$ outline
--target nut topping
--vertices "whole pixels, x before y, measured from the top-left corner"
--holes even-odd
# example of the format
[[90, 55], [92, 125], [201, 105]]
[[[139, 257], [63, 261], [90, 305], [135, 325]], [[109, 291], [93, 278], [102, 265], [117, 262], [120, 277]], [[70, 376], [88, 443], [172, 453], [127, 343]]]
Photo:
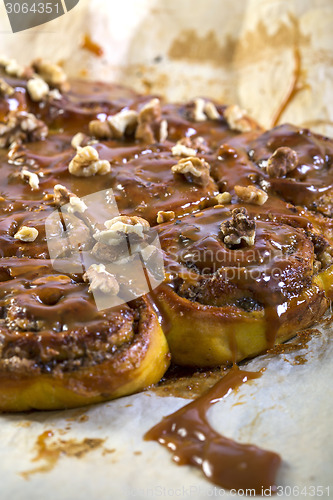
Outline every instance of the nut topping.
[[[142, 141], [146, 143], [153, 143], [158, 140], [162, 140], [161, 136], [161, 132], [165, 134], [167, 130], [167, 124], [163, 126], [161, 120], [161, 110], [160, 101], [158, 98], [154, 98], [144, 105], [141, 109], [138, 115], [138, 125], [135, 134], [135, 138]], [[158, 133], [159, 137], [155, 137], [155, 133]]]
[[221, 238], [225, 245], [231, 248], [238, 245], [243, 241], [249, 246], [253, 246], [255, 241], [255, 223], [254, 219], [250, 218], [246, 209], [244, 208], [237, 208], [232, 210], [232, 219], [221, 223], [220, 228], [222, 238]]
[[172, 172], [175, 174], [180, 174], [184, 176], [188, 182], [192, 182], [199, 185], [207, 185], [209, 181], [210, 175], [210, 165], [205, 161], [196, 157], [186, 157], [188, 158], [181, 159], [176, 165], [172, 166]]
[[297, 166], [298, 160], [298, 156], [296, 152], [292, 149], [288, 147], [279, 147], [272, 155], [268, 160], [267, 165], [267, 172], [270, 177], [274, 178], [278, 178], [286, 176], [290, 172], [294, 170]]
[[107, 118], [107, 120], [111, 133], [108, 137], [112, 137], [122, 139], [126, 134], [133, 135], [136, 126], [138, 121], [138, 115], [136, 111], [132, 110], [123, 110], [118, 113], [114, 115]]
[[216, 107], [213, 102], [209, 101], [206, 101], [204, 108], [204, 110], [209, 120], [216, 120], [220, 119], [220, 115]]
[[30, 97], [33, 101], [38, 102], [42, 101], [42, 100], [48, 96], [50, 90], [48, 85], [43, 79], [38, 77], [35, 77], [28, 80], [27, 85], [27, 89]]
[[37, 174], [29, 171], [28, 170], [24, 168], [21, 172], [20, 174], [22, 179], [28, 179], [28, 182], [30, 186], [33, 190], [39, 189], [39, 178]]
[[238, 105], [229, 105], [224, 111], [224, 117], [228, 124], [231, 130], [242, 132], [250, 132], [253, 128], [251, 121], [247, 115], [245, 110], [241, 109]]
[[18, 64], [16, 60], [7, 58], [6, 56], [1, 56], [0, 59], [0, 66], [4, 68], [5, 73], [11, 76], [18, 77], [22, 77], [24, 74], [24, 68]]
[[175, 213], [172, 211], [159, 211], [157, 214], [157, 222], [158, 224], [174, 220], [175, 218]]
[[15, 144], [19, 144], [23, 142], [42, 140], [48, 135], [48, 128], [43, 121], [39, 120], [32, 113], [20, 112], [13, 112], [15, 111], [9, 113], [5, 123], [0, 123], [0, 148], [10, 147]]
[[94, 237], [97, 241], [113, 246], [124, 243], [124, 236], [130, 236], [137, 241], [142, 241], [145, 237], [145, 233], [150, 227], [149, 223], [143, 218], [135, 216], [118, 216], [104, 223], [106, 230], [97, 232]]
[[60, 89], [67, 89], [67, 76], [61, 67], [58, 65], [42, 59], [36, 59], [32, 64], [33, 68], [47, 84]]
[[119, 292], [119, 285], [114, 275], [108, 272], [103, 264], [92, 264], [83, 276], [84, 281], [91, 283], [89, 287], [89, 292], [99, 291], [105, 294], [117, 295]]
[[[109, 124], [108, 121], [95, 120], [91, 120], [89, 124], [89, 133], [93, 136], [99, 139], [108, 139], [112, 137], [112, 132]], [[125, 127], [124, 131], [127, 128]]]
[[213, 102], [204, 100], [203, 98], [195, 98], [192, 105], [194, 107], [191, 111], [191, 119], [196, 122], [200, 122], [207, 121], [207, 119], [213, 120], [217, 120], [221, 117], [216, 107]]
[[229, 192], [222, 192], [224, 193], [220, 193], [215, 197], [216, 199], [218, 204], [220, 205], [227, 204], [231, 202], [232, 196]]
[[35, 241], [38, 235], [38, 231], [37, 229], [32, 227], [22, 226], [16, 233], [14, 236], [15, 239], [25, 242], [31, 242]]
[[77, 153], [71, 161], [69, 165], [69, 171], [72, 175], [80, 177], [87, 177], [95, 175], [95, 174], [104, 175], [111, 171], [111, 166], [108, 160], [100, 160], [98, 151], [94, 148], [90, 146], [86, 146], [84, 148], [78, 146]]
[[85, 140], [87, 136], [83, 133], [81, 132], [77, 132], [73, 137], [71, 141], [71, 145], [74, 149], [78, 149], [82, 144], [84, 140]]
[[248, 186], [244, 186], [236, 185], [234, 188], [235, 192], [239, 199], [241, 201], [252, 204], [258, 205], [262, 205], [266, 202], [268, 198], [268, 194], [264, 191], [252, 185]]
[[0, 78], [0, 95], [3, 97], [9, 97], [13, 95], [15, 91], [14, 90], [4, 79]]
[[178, 141], [175, 146], [173, 146], [171, 150], [173, 156], [182, 156], [187, 157], [192, 156], [192, 157], [196, 156], [196, 150], [183, 144], [181, 141]]

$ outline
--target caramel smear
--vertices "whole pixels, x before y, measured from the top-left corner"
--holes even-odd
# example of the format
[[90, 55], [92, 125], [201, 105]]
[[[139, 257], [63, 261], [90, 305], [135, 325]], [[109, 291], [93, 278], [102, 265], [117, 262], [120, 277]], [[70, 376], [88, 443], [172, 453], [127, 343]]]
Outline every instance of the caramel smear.
[[32, 469], [21, 473], [22, 477], [25, 479], [29, 479], [31, 474], [50, 472], [58, 462], [60, 456], [64, 455], [70, 457], [80, 458], [92, 451], [102, 446], [106, 439], [94, 438], [85, 438], [81, 440], [71, 439], [66, 440], [60, 439], [54, 439], [54, 432], [50, 430], [47, 430], [38, 436], [35, 446], [37, 454], [32, 460], [32, 462], [36, 462], [43, 461], [44, 463], [38, 467]]
[[104, 55], [104, 52], [101, 46], [92, 40], [90, 36], [87, 34], [85, 34], [80, 45], [80, 48], [84, 49], [90, 52], [95, 55], [95, 56], [100, 57]]
[[280, 456], [273, 452], [263, 450], [253, 445], [238, 443], [219, 434], [211, 427], [207, 419], [207, 412], [211, 406], [246, 382], [261, 377], [261, 372], [251, 372], [240, 370], [234, 366], [229, 373], [202, 396], [174, 413], [166, 417], [158, 424], [146, 433], [145, 439], [157, 441], [173, 453], [173, 460], [179, 465], [192, 465], [201, 469], [203, 473], [211, 482], [224, 488], [239, 490], [247, 488], [254, 489], [257, 494], [261, 493], [263, 489], [271, 488], [271, 492], [275, 491], [275, 479], [281, 460]]

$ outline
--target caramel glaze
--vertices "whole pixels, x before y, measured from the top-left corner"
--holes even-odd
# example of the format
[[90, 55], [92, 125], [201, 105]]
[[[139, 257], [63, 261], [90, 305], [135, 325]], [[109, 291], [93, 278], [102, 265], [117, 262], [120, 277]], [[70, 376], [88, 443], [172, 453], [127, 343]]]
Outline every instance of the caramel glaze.
[[[276, 198], [271, 197], [264, 208], [252, 205], [247, 205], [247, 210], [256, 220], [256, 236], [254, 246], [241, 245], [236, 249], [228, 249], [220, 238], [220, 223], [231, 217], [231, 209], [240, 205], [218, 206], [164, 225], [158, 229], [162, 248], [165, 252], [165, 261], [168, 284], [179, 295], [193, 302], [218, 307], [232, 306], [244, 311], [263, 311], [267, 320], [267, 347], [274, 345], [276, 332], [289, 315], [291, 306], [296, 309], [301, 292], [305, 292], [308, 299], [317, 294], [323, 295], [318, 286], [313, 286], [313, 264], [316, 257], [313, 244], [306, 234], [307, 230], [311, 225], [308, 220]], [[322, 308], [319, 308], [318, 314], [322, 314]]]
[[175, 463], [179, 465], [191, 465], [201, 469], [204, 475], [212, 482], [224, 488], [239, 490], [244, 489], [254, 489], [258, 495], [262, 493], [262, 489], [270, 488], [274, 493], [276, 474], [281, 461], [280, 457], [275, 453], [263, 450], [253, 445], [237, 443], [220, 435], [210, 425], [207, 418], [207, 413], [211, 406], [236, 389], [245, 382], [259, 377], [261, 373], [244, 371], [235, 367], [203, 395], [174, 413], [166, 417], [158, 424], [146, 433], [145, 440], [156, 440], [171, 451]]
[[[271, 189], [287, 201], [297, 205], [302, 205], [330, 217], [333, 215], [333, 206], [332, 202], [333, 192], [333, 145], [331, 140], [326, 137], [315, 134], [306, 129], [287, 124], [277, 127], [263, 134], [248, 145], [248, 152], [250, 159], [260, 167], [264, 167], [266, 161], [278, 147], [289, 147], [298, 153], [298, 163], [296, 169], [288, 173], [286, 177], [280, 178], [267, 178], [271, 185]], [[264, 176], [265, 170], [261, 169]]]
[[[246, 207], [257, 223], [256, 243], [252, 249], [228, 250], [219, 238], [219, 224], [230, 217], [230, 209], [236, 207], [234, 184], [259, 186], [266, 175], [260, 164], [280, 145], [295, 146], [301, 160], [299, 166], [290, 179], [270, 180], [272, 189], [289, 201], [313, 207], [314, 193], [326, 194], [329, 189], [330, 143], [323, 138], [286, 126], [260, 137], [261, 129], [254, 126], [252, 132], [240, 133], [230, 129], [224, 118], [225, 106], [217, 106], [221, 119], [196, 122], [190, 119], [190, 105], [162, 104], [162, 118], [168, 121], [168, 137], [165, 142], [146, 145], [129, 137], [119, 140], [94, 141], [101, 158], [111, 162], [111, 174], [91, 178], [75, 177], [68, 173], [68, 164], [75, 154], [70, 141], [78, 131], [88, 135], [90, 120], [103, 119], [125, 108], [139, 110], [151, 97], [138, 95], [120, 86], [73, 81], [70, 90], [57, 99], [48, 97], [40, 103], [32, 102], [27, 93], [26, 80], [5, 77], [14, 90], [14, 95], [0, 100], [0, 120], [4, 121], [10, 110], [32, 112], [48, 126], [49, 132], [45, 140], [20, 144], [13, 151], [0, 150], [1, 185], [0, 192], [0, 292], [2, 352], [0, 375], [9, 385], [12, 378], [43, 373], [63, 373], [75, 371], [84, 366], [90, 367], [114, 356], [115, 383], [124, 366], [136, 366], [146, 349], [145, 339], [137, 334], [146, 328], [141, 316], [148, 306], [147, 298], [98, 313], [81, 274], [64, 275], [54, 270], [48, 254], [43, 223], [54, 208], [50, 200], [54, 185], [60, 183], [80, 197], [109, 188], [113, 189], [121, 213], [139, 215], [155, 225], [158, 211], [173, 210], [180, 220], [158, 227], [165, 258], [168, 289], [204, 306], [231, 307], [235, 316], [238, 310], [264, 311], [267, 318], [268, 343], [273, 344], [275, 327], [285, 319], [285, 309], [296, 307], [301, 292], [321, 296], [322, 292], [312, 284], [315, 249], [307, 234], [311, 222], [300, 212], [272, 196], [264, 208], [252, 206]], [[280, 460], [276, 454], [248, 445], [238, 444], [217, 434], [208, 424], [206, 413], [210, 406], [246, 380], [258, 378], [259, 374], [234, 369], [204, 396], [166, 419], [147, 434], [145, 438], [157, 440], [173, 449], [176, 463], [197, 465], [215, 483], [228, 488], [253, 488], [257, 491], [273, 485]], [[180, 175], [174, 175], [170, 169], [180, 158], [172, 156], [171, 147], [185, 137], [192, 139], [202, 136], [204, 148], [197, 154], [211, 165], [210, 180], [203, 186], [192, 183]], [[16, 241], [14, 235], [22, 225], [37, 227], [39, 234], [34, 244]], [[20, 175], [22, 165], [39, 175], [39, 188], [34, 191]], [[219, 191], [233, 194], [232, 206], [211, 208]], [[71, 222], [77, 235], [81, 231], [91, 232], [92, 222], [73, 216]], [[109, 392], [104, 381], [91, 377], [85, 384]], [[160, 313], [160, 295], [157, 289], [148, 296]], [[239, 273], [231, 283], [227, 279], [227, 269], [238, 269]], [[273, 263], [281, 273], [279, 281], [272, 273]], [[284, 184], [297, 186], [296, 190], [281, 190]], [[252, 279], [250, 271], [258, 270], [257, 279]], [[60, 256], [66, 261], [66, 247]], [[318, 187], [325, 177], [326, 187]]]

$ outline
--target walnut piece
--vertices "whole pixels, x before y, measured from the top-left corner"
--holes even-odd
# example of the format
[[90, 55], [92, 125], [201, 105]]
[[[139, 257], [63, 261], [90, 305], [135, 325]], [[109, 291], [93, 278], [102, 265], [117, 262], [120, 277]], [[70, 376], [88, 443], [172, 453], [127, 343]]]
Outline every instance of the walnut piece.
[[164, 142], [167, 140], [168, 134], [168, 123], [165, 119], [161, 121], [160, 125], [159, 136], [159, 140], [160, 142]]
[[14, 92], [14, 88], [9, 85], [3, 78], [0, 78], [0, 95], [3, 97], [9, 97], [13, 95], [15, 91]]
[[175, 213], [172, 211], [158, 211], [157, 216], [157, 222], [158, 224], [174, 220], [175, 218]]
[[268, 198], [268, 194], [264, 191], [252, 185], [248, 186], [244, 186], [236, 185], [234, 188], [236, 194], [241, 201], [252, 204], [258, 205], [262, 205], [266, 202]]
[[136, 129], [135, 138], [142, 141], [146, 143], [153, 143], [159, 140], [163, 139], [163, 136], [161, 139], [161, 131], [165, 136], [165, 131], [167, 131], [167, 122], [163, 127], [161, 117], [161, 109], [160, 100], [157, 98], [153, 98], [142, 107], [138, 115], [138, 125]]
[[77, 132], [73, 137], [71, 141], [71, 145], [74, 149], [78, 149], [82, 145], [83, 141], [88, 137], [83, 133], [81, 132]]
[[89, 292], [99, 291], [105, 294], [116, 295], [119, 293], [119, 285], [114, 275], [108, 272], [103, 264], [92, 264], [83, 276], [84, 281], [91, 283], [89, 287]]
[[200, 122], [207, 121], [207, 119], [216, 120], [220, 118], [219, 112], [213, 102], [206, 100], [202, 98], [195, 98], [192, 104], [193, 109], [191, 110], [190, 117], [194, 122]]
[[178, 141], [175, 146], [173, 146], [171, 150], [173, 156], [177, 156], [192, 157], [196, 156], [197, 151], [194, 149], [185, 145], [180, 141]]
[[[109, 121], [93, 120], [89, 122], [89, 133], [93, 136], [99, 139], [108, 139], [112, 137], [113, 135], [111, 128], [108, 122]], [[126, 128], [126, 126], [124, 130], [125, 132]]]
[[145, 239], [145, 233], [150, 227], [149, 222], [139, 216], [118, 216], [105, 222], [104, 224], [107, 229], [103, 231], [100, 231], [94, 234], [94, 238], [99, 242], [114, 246], [124, 243], [124, 236], [129, 236], [136, 241], [141, 241]]
[[193, 155], [189, 154], [186, 156], [194, 156], [198, 153], [204, 153], [202, 154], [208, 153], [210, 152], [210, 148], [208, 146], [206, 141], [203, 137], [199, 136], [195, 137], [185, 137], [178, 141], [176, 145], [181, 145], [194, 151], [196, 154]]
[[67, 76], [63, 70], [59, 65], [55, 64], [40, 58], [35, 60], [32, 64], [33, 69], [38, 73], [43, 80], [48, 84], [59, 89], [63, 89], [64, 90], [68, 88], [67, 80]]
[[53, 198], [54, 204], [58, 205], [56, 206], [61, 206], [66, 204], [69, 203], [70, 195], [71, 194], [66, 187], [60, 184], [58, 184], [53, 187], [54, 191]]
[[98, 151], [94, 148], [90, 146], [85, 146], [84, 148], [80, 147], [77, 149], [77, 153], [71, 161], [69, 165], [69, 171], [72, 175], [80, 177], [87, 177], [95, 175], [95, 174], [104, 175], [111, 171], [111, 166], [108, 160], [100, 160]]
[[224, 117], [228, 124], [231, 130], [242, 132], [250, 132], [253, 128], [251, 121], [247, 115], [245, 110], [241, 109], [238, 105], [229, 105], [224, 111]]
[[18, 77], [22, 77], [24, 74], [24, 68], [18, 64], [16, 60], [8, 58], [5, 56], [1, 56], [0, 59], [0, 66], [4, 68], [5, 73], [6, 73], [11, 76]]
[[205, 113], [210, 120], [218, 120], [220, 119], [220, 115], [216, 107], [213, 102], [209, 101], [206, 101], [204, 108]]
[[242, 207], [243, 208], [237, 208], [232, 210], [232, 220], [228, 220], [224, 222], [220, 225], [221, 238], [225, 245], [231, 248], [238, 245], [243, 241], [249, 246], [253, 246], [255, 241], [255, 234], [256, 228], [254, 219], [250, 218], [246, 209]]
[[220, 193], [215, 197], [216, 199], [218, 204], [220, 205], [227, 204], [231, 202], [232, 196], [229, 192], [222, 192], [224, 193]]
[[27, 179], [29, 184], [33, 191], [39, 189], [39, 178], [37, 174], [29, 171], [26, 169], [24, 167], [20, 173], [22, 179]]
[[107, 118], [107, 122], [109, 126], [111, 133], [111, 137], [117, 138], [119, 139], [123, 138], [126, 134], [133, 135], [138, 122], [138, 113], [134, 110], [123, 110], [118, 113], [114, 115]]
[[87, 209], [88, 208], [84, 201], [82, 200], [77, 196], [73, 194], [70, 197], [69, 202], [70, 206], [68, 206], [67, 211], [67, 212], [72, 214], [77, 213], [84, 213]]
[[50, 90], [48, 85], [43, 79], [38, 77], [35, 77], [28, 80], [27, 85], [27, 89], [30, 97], [33, 101], [38, 102], [42, 101], [42, 100], [48, 96]]
[[180, 159], [176, 165], [172, 166], [172, 172], [175, 174], [180, 174], [184, 176], [188, 182], [192, 182], [199, 185], [204, 186], [208, 184], [210, 177], [210, 165], [205, 161], [196, 157], [187, 157], [187, 158]]
[[288, 147], [278, 147], [268, 160], [267, 165], [267, 172], [270, 177], [274, 178], [278, 178], [286, 176], [290, 172], [294, 170], [297, 166], [298, 160], [298, 156], [296, 152], [292, 149]]
[[14, 236], [15, 239], [25, 242], [31, 242], [35, 241], [38, 235], [38, 231], [37, 229], [32, 227], [22, 226], [16, 233]]
[[0, 148], [11, 147], [15, 144], [19, 144], [23, 142], [30, 142], [45, 139], [48, 133], [48, 128], [44, 122], [36, 118], [32, 113], [11, 111], [8, 115], [5, 123], [0, 123]]

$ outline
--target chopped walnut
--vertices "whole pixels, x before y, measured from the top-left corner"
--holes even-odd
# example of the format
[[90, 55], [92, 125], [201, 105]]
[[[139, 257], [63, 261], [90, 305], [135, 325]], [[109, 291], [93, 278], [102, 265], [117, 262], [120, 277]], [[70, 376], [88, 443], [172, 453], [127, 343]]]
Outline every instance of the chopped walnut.
[[209, 101], [206, 101], [204, 108], [204, 110], [207, 116], [210, 120], [216, 120], [220, 119], [220, 115], [216, 107], [213, 102]]
[[[112, 137], [113, 135], [111, 128], [108, 122], [109, 121], [93, 120], [89, 122], [89, 133], [93, 136], [99, 139], [107, 139]], [[126, 128], [125, 126], [124, 133]]]
[[7, 58], [8, 57], [2, 56], [0, 58], [0, 66], [4, 68], [4, 70], [8, 75], [16, 77], [22, 77], [24, 74], [24, 68], [18, 64], [16, 60]]
[[182, 156], [187, 157], [192, 156], [192, 157], [196, 156], [196, 150], [183, 144], [181, 141], [178, 141], [175, 146], [173, 146], [171, 150], [173, 156]]
[[253, 128], [251, 121], [247, 115], [245, 110], [243, 110], [237, 105], [229, 105], [224, 111], [224, 117], [228, 124], [231, 130], [242, 132], [250, 132]]
[[188, 157], [180, 160], [176, 165], [172, 166], [172, 172], [176, 174], [183, 174], [188, 182], [192, 182], [199, 185], [207, 185], [209, 181], [210, 177], [210, 165], [205, 161], [196, 157]]
[[58, 65], [42, 59], [36, 59], [32, 64], [32, 66], [35, 70], [45, 82], [54, 87], [62, 89], [67, 89], [67, 76], [61, 67]]
[[[210, 152], [210, 148], [208, 146], [206, 140], [202, 137], [200, 136], [196, 136], [198, 137], [185, 137], [180, 140], [177, 144], [182, 145], [190, 149], [191, 149], [197, 153], [201, 153], [205, 154]], [[189, 156], [195, 156], [195, 154], [193, 155], [186, 155]]]
[[64, 205], [69, 204], [67, 208], [67, 212], [72, 214], [77, 213], [84, 213], [88, 208], [84, 202], [76, 195], [72, 193], [63, 185], [58, 184], [54, 186], [53, 203], [60, 207]]
[[230, 203], [232, 198], [232, 195], [228, 192], [222, 192], [224, 193], [220, 193], [215, 197], [217, 201], [217, 203], [221, 205]]
[[14, 88], [9, 85], [4, 79], [0, 78], [0, 95], [3, 97], [9, 97], [13, 95], [15, 91], [14, 92]]
[[70, 206], [68, 206], [67, 211], [69, 213], [73, 213], [71, 214], [78, 213], [84, 213], [87, 209], [88, 208], [84, 201], [82, 200], [77, 196], [73, 194], [70, 198], [69, 202]]
[[249, 246], [253, 246], [255, 241], [255, 223], [254, 219], [250, 218], [246, 209], [244, 208], [237, 208], [232, 210], [232, 220], [228, 220], [220, 224], [220, 229], [223, 242], [230, 248], [239, 245], [243, 241]]
[[37, 229], [32, 227], [23, 226], [15, 233], [14, 238], [24, 242], [31, 242], [35, 241], [38, 235], [38, 231]]
[[119, 285], [114, 275], [108, 272], [103, 264], [92, 264], [83, 276], [83, 280], [90, 283], [89, 290], [91, 292], [99, 291], [105, 294], [116, 295], [119, 293]]
[[78, 149], [82, 145], [83, 141], [88, 137], [83, 133], [81, 132], [77, 132], [73, 137], [71, 141], [71, 145], [74, 149]]
[[157, 216], [157, 222], [158, 224], [174, 220], [175, 218], [175, 213], [172, 211], [158, 211]]
[[216, 120], [220, 118], [220, 115], [216, 107], [212, 101], [206, 100], [202, 98], [197, 98], [193, 100], [190, 116], [191, 119], [196, 122], [200, 122], [207, 121], [207, 119]]
[[160, 137], [155, 137], [155, 129], [158, 125], [158, 132], [160, 136], [161, 130], [160, 131], [161, 123], [161, 112], [160, 99], [154, 98], [144, 105], [141, 109], [138, 115], [138, 125], [136, 129], [135, 136], [136, 139], [141, 140], [146, 143], [153, 143], [160, 139]]
[[54, 189], [53, 200], [56, 205], [61, 206], [65, 205], [65, 204], [69, 203], [71, 193], [70, 192], [66, 187], [60, 184], [56, 184], [58, 185], [55, 185], [53, 189]]
[[104, 223], [106, 230], [95, 233], [94, 237], [97, 241], [113, 246], [121, 244], [124, 242], [124, 236], [130, 235], [133, 240], [142, 241], [145, 237], [145, 233], [150, 227], [149, 222], [139, 216], [118, 216]]
[[36, 141], [44, 139], [48, 133], [48, 128], [44, 122], [38, 119], [32, 113], [12, 111], [8, 115], [5, 123], [0, 123], [0, 148], [10, 147], [23, 142]]
[[263, 205], [267, 200], [268, 196], [266, 192], [252, 185], [248, 186], [244, 186], [236, 185], [234, 188], [236, 194], [240, 200], [247, 203], [259, 205]]
[[80, 177], [87, 177], [95, 175], [95, 174], [104, 175], [111, 171], [111, 166], [108, 160], [100, 160], [98, 151], [94, 148], [90, 146], [86, 146], [82, 148], [80, 146], [77, 150], [77, 153], [71, 161], [69, 165], [69, 171], [72, 175]]
[[168, 124], [167, 120], [162, 120], [160, 124], [159, 137], [159, 141], [162, 142], [166, 141], [168, 136]]
[[39, 178], [37, 174], [29, 171], [28, 170], [24, 168], [20, 173], [22, 179], [27, 179], [30, 186], [33, 190], [35, 190], [39, 189]]
[[201, 98], [195, 98], [193, 102], [193, 109], [191, 113], [191, 118], [196, 122], [201, 122], [206, 121], [207, 117], [204, 111], [205, 107], [205, 100]]
[[123, 110], [118, 113], [114, 115], [107, 118], [107, 122], [111, 131], [111, 137], [122, 139], [126, 134], [131, 135], [133, 134], [138, 122], [138, 113], [134, 110]]
[[278, 178], [286, 176], [290, 172], [294, 170], [297, 166], [298, 160], [298, 156], [296, 152], [292, 149], [288, 147], [278, 147], [268, 160], [267, 165], [267, 172], [270, 177], [274, 178]]
[[48, 95], [49, 99], [54, 100], [60, 100], [62, 99], [62, 95], [58, 89], [53, 89], [49, 91]]
[[38, 102], [42, 101], [42, 100], [48, 96], [50, 90], [48, 84], [42, 79], [38, 77], [35, 77], [28, 80], [27, 85], [27, 89], [30, 97], [33, 101]]

